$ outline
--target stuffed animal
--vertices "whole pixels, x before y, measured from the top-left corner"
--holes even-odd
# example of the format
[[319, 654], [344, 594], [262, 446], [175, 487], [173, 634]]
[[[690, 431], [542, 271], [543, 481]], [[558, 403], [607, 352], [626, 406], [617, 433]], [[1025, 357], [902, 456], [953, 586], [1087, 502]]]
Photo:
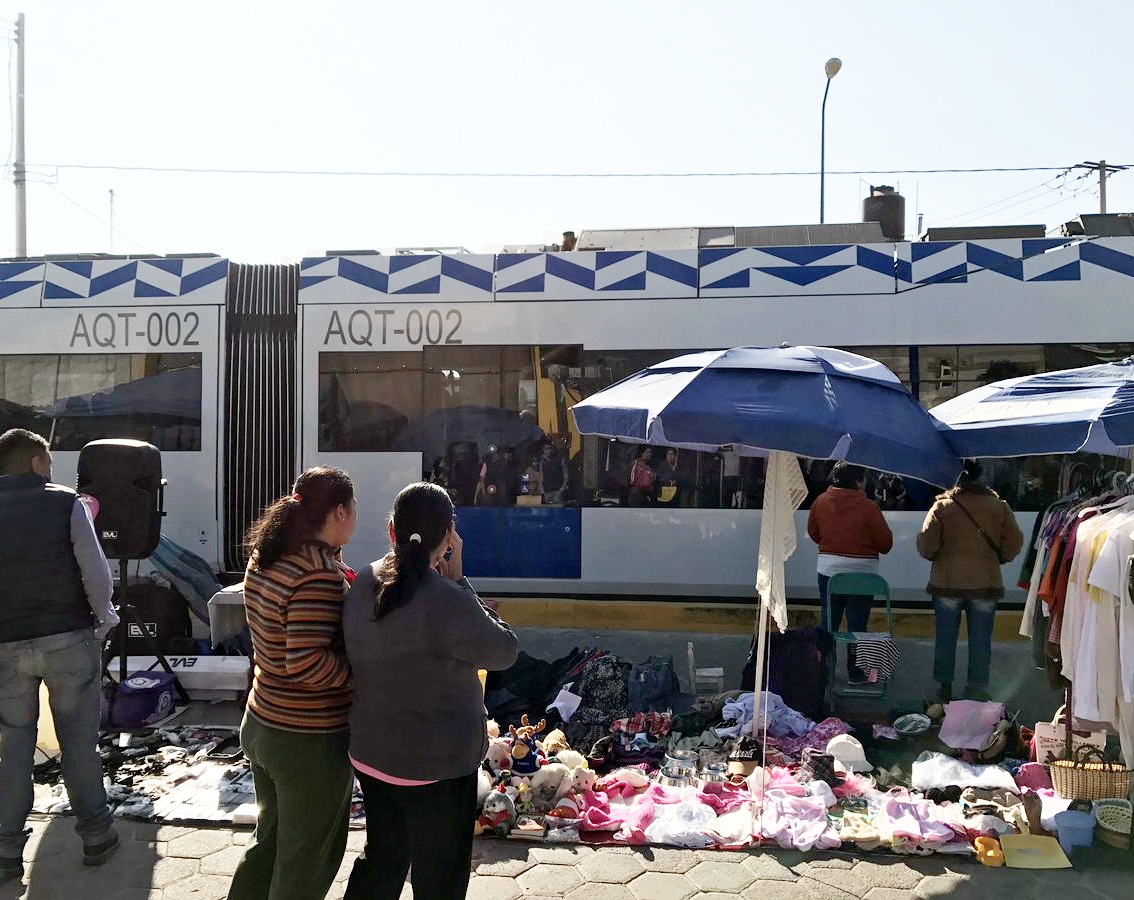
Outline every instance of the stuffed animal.
[[557, 728], [551, 731], [538, 743], [541, 749], [548, 758], [555, 756], [562, 751], [567, 751], [571, 749], [569, 744], [563, 731]]
[[574, 820], [579, 818], [580, 814], [580, 804], [577, 798], [571, 796], [567, 796], [559, 799], [555, 805], [546, 815], [549, 817]]
[[511, 741], [507, 738], [495, 738], [490, 740], [488, 750], [485, 761], [492, 773], [496, 775], [511, 769]]
[[482, 767], [478, 772], [477, 803], [478, 810], [482, 808], [485, 800], [493, 788], [492, 779]]
[[511, 758], [511, 767], [516, 773], [528, 775], [533, 774], [546, 762], [546, 757], [542, 758], [537, 744], [536, 735], [546, 727], [546, 720], [542, 720], [536, 725], [532, 725], [529, 721], [528, 716], [524, 714], [521, 720], [521, 729], [509, 725], [509, 733], [512, 737]]
[[560, 788], [559, 794], [556, 799], [559, 800], [567, 796], [581, 795], [593, 790], [597, 784], [597, 774], [588, 768], [578, 767], [572, 770], [570, 778], [564, 780]]
[[603, 779], [604, 784], [622, 783], [636, 789], [644, 789], [650, 785], [650, 779], [641, 770], [633, 768], [624, 768], [615, 771]]
[[498, 724], [493, 718], [486, 721], [486, 728], [489, 738], [500, 738], [500, 729]]
[[538, 770], [531, 778], [532, 805], [537, 810], [546, 810], [551, 808], [560, 795], [560, 790], [564, 782], [570, 779], [571, 773], [567, 766], [560, 763], [549, 763]]
[[477, 820], [475, 832], [478, 836], [484, 834], [502, 838], [507, 837], [516, 818], [516, 809], [511, 797], [500, 788], [490, 793], [485, 801], [483, 811]]
[[562, 763], [572, 770], [580, 767], [585, 768], [589, 768], [589, 764], [585, 756], [577, 751], [568, 748], [561, 750], [554, 754], [549, 754], [549, 761]]

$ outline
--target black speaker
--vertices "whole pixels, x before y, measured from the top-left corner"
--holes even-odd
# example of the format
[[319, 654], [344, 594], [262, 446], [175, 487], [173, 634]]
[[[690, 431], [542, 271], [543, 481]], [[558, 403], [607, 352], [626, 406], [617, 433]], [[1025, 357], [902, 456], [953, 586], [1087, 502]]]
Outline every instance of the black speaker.
[[78, 462], [77, 491], [96, 498], [98, 505], [95, 526], [105, 553], [110, 559], [145, 559], [159, 546], [163, 486], [160, 453], [152, 444], [128, 439], [108, 439], [90, 442], [82, 448]]

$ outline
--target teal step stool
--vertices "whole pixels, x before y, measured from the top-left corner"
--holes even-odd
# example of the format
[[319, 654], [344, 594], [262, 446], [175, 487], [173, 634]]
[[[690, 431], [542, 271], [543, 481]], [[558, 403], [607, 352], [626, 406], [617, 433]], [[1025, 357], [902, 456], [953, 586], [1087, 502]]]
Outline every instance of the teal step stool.
[[[831, 577], [828, 583], [828, 599], [836, 594], [850, 596], [874, 598], [884, 597], [887, 632], [893, 637], [893, 617], [890, 593], [888, 583], [880, 575], [867, 573], [840, 573]], [[888, 690], [888, 680], [874, 684], [848, 685], [835, 693], [840, 696], [885, 697]], [[854, 634], [848, 631], [834, 632], [831, 627], [830, 614], [831, 603], [828, 602], [824, 627], [831, 635], [836, 644], [843, 643], [850, 645], [856, 642]], [[833, 687], [835, 675], [835, 666], [831, 665], [830, 678]]]

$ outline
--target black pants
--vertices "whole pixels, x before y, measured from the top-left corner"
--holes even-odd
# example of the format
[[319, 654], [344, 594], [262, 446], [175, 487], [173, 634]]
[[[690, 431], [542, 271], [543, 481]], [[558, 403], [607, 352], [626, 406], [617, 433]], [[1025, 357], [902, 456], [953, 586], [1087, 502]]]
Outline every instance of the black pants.
[[355, 861], [344, 900], [398, 900], [410, 868], [414, 900], [464, 900], [469, 882], [476, 809], [477, 773], [414, 788], [387, 784], [356, 770], [364, 797], [367, 828], [365, 853]]

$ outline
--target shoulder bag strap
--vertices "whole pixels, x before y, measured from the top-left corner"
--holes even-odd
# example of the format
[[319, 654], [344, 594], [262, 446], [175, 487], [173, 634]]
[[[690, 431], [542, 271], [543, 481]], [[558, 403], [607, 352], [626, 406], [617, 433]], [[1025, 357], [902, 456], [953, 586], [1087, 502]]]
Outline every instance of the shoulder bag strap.
[[984, 530], [976, 519], [963, 503], [960, 502], [959, 498], [953, 497], [953, 503], [960, 508], [969, 519], [993, 552], [995, 553], [998, 561], [1003, 560], [1001, 549]]

